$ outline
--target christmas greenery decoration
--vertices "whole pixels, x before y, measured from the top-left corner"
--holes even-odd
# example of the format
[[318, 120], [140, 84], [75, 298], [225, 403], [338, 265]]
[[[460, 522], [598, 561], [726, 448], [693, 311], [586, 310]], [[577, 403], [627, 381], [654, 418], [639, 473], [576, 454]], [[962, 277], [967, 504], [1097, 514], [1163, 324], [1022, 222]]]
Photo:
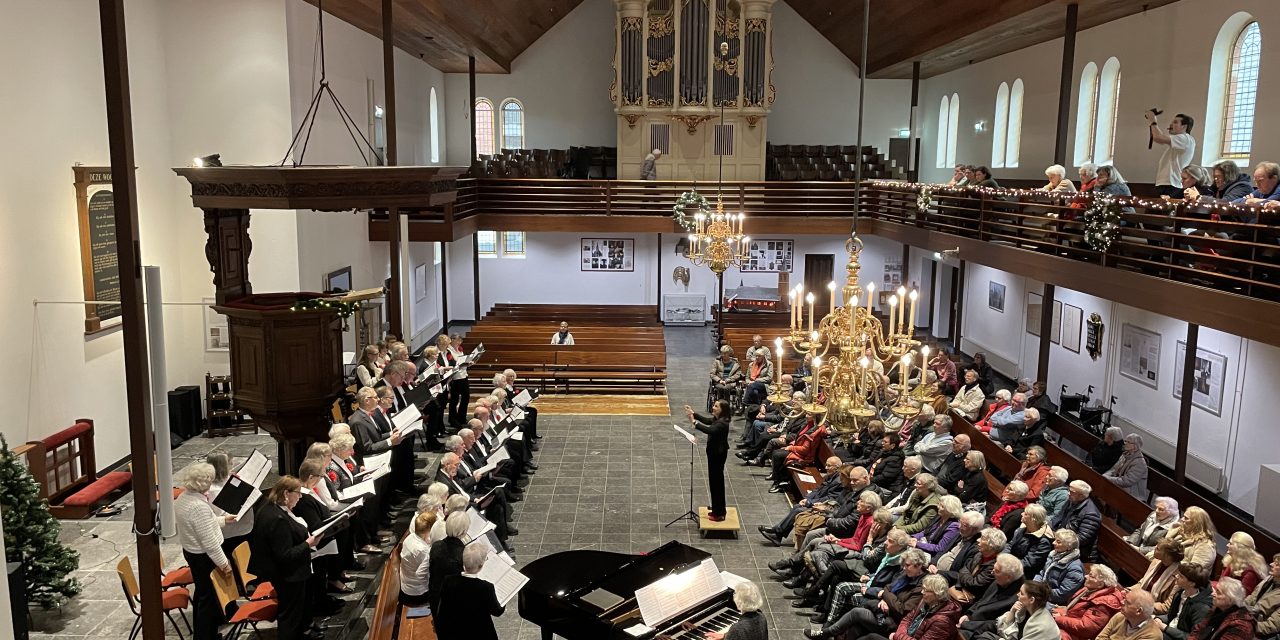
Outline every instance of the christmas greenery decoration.
[[320, 298], [300, 300], [291, 306], [291, 310], [296, 311], [302, 310], [335, 309], [339, 317], [345, 320], [357, 311], [361, 309], [361, 305], [360, 301], [350, 302]]
[[692, 215], [686, 213], [687, 207], [695, 207], [694, 216], [697, 213], [710, 214], [710, 204], [706, 198], [697, 192], [696, 189], [681, 194], [672, 209], [672, 219], [680, 226], [686, 230], [692, 231], [696, 227]]
[[1086, 243], [1096, 251], [1105, 252], [1118, 235], [1122, 217], [1121, 205], [1110, 198], [1102, 197], [1096, 197], [1082, 216], [1086, 227], [1084, 234]]
[[59, 605], [65, 599], [79, 594], [82, 588], [78, 580], [69, 576], [79, 566], [79, 553], [59, 542], [60, 524], [49, 512], [47, 505], [39, 496], [37, 483], [26, 468], [9, 449], [4, 436], [0, 434], [0, 515], [3, 519], [4, 542], [7, 561], [24, 564], [26, 594], [28, 602], [35, 603], [46, 609]]
[[927, 214], [929, 209], [932, 204], [932, 187], [928, 185], [923, 185], [920, 189], [916, 202], [918, 211], [922, 214]]

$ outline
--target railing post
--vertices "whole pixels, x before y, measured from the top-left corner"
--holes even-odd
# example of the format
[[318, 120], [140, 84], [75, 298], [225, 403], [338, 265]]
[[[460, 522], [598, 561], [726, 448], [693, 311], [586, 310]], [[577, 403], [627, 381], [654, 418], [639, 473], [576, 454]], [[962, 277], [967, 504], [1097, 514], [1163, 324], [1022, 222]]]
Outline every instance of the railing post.
[[739, 202], [738, 207], [739, 212], [745, 212], [745, 184], [739, 182], [738, 197]]
[[612, 215], [611, 211], [612, 199], [612, 182], [605, 182], [605, 215], [608, 216]]

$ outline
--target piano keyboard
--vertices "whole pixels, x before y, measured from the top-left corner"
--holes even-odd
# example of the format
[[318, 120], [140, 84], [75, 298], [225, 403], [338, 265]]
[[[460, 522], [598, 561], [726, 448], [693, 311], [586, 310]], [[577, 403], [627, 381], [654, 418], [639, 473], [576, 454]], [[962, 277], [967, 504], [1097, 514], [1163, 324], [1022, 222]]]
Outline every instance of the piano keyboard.
[[738, 611], [727, 607], [723, 607], [702, 615], [697, 621], [687, 621], [674, 626], [668, 631], [657, 637], [662, 640], [705, 640], [705, 634], [709, 632], [723, 633], [742, 616]]

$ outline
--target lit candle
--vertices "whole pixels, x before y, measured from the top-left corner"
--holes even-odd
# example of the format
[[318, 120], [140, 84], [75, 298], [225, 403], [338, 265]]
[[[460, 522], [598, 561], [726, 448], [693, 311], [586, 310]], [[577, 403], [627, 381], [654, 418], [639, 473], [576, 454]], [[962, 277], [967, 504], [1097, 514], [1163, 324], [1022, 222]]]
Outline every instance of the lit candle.
[[815, 405], [818, 401], [818, 397], [820, 392], [820, 379], [819, 372], [822, 362], [821, 356], [813, 358], [811, 371], [814, 388], [812, 396], [812, 401]]
[[780, 337], [777, 341], [776, 355], [777, 353], [777, 366], [776, 370], [778, 383], [778, 393], [784, 392], [781, 386], [782, 366], [782, 362], [783, 350], [781, 346], [781, 341]]
[[908, 337], [912, 336], [914, 334], [914, 330], [916, 315], [916, 307], [918, 295], [917, 290], [912, 290], [909, 295], [910, 303], [910, 309], [908, 325], [909, 328], [907, 333]]
[[790, 327], [792, 331], [796, 330], [797, 302], [797, 296], [796, 292], [793, 288], [789, 293], [790, 313]]
[[829, 313], [834, 315], [835, 307], [835, 282], [833, 281], [826, 286], [829, 290], [830, 303], [829, 308]]
[[894, 323], [896, 320], [898, 299], [896, 295], [891, 294], [889, 301], [890, 309], [888, 314], [889, 322], [888, 331], [891, 336], [894, 331]]
[[904, 355], [901, 361], [900, 376], [900, 389], [905, 401], [905, 396], [908, 392], [908, 375], [912, 360], [910, 353]]
[[868, 316], [872, 315], [872, 306], [874, 295], [875, 287], [875, 283], [869, 283], [867, 289], [867, 305], [866, 305]]
[[809, 325], [809, 331], [812, 332], [814, 327], [814, 310], [813, 308], [815, 299], [813, 293], [811, 292], [807, 294], [805, 299], [808, 305]]
[[899, 333], [905, 333], [905, 316], [907, 304], [906, 291], [905, 287], [899, 286], [897, 290], [897, 294], [901, 304], [899, 308], [899, 313], [897, 323], [897, 329]]

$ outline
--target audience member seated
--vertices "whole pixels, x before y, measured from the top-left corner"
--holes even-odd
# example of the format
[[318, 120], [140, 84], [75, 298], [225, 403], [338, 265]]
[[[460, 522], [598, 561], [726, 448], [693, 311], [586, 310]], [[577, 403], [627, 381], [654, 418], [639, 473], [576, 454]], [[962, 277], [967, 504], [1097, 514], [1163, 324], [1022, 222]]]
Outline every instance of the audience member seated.
[[881, 566], [881, 561], [886, 559], [895, 565], [910, 536], [893, 527], [893, 518], [886, 508], [880, 507], [872, 517], [872, 522], [866, 541], [859, 550], [850, 550], [843, 539], [831, 542], [824, 539], [803, 555], [805, 567], [791, 579], [783, 582], [783, 586], [793, 589], [793, 594], [799, 598], [800, 603], [793, 603], [793, 607], [814, 606], [824, 600], [823, 594], [838, 582], [846, 580], [857, 580]]
[[[768, 565], [771, 570], [786, 578], [796, 578], [806, 570], [805, 554], [824, 544], [838, 544], [845, 549], [859, 553], [870, 537], [874, 522], [874, 515], [881, 507], [879, 495], [873, 491], [863, 491], [851, 503], [854, 509], [848, 513], [839, 512], [827, 520], [831, 527], [818, 527], [807, 532], [804, 538], [797, 537], [795, 553]], [[885, 511], [890, 522], [893, 517]]]
[[1153, 621], [1163, 631], [1164, 640], [1185, 640], [1196, 626], [1207, 617], [1213, 605], [1209, 573], [1206, 569], [1197, 565], [1180, 565], [1178, 573], [1175, 578], [1179, 588], [1175, 594], [1167, 612], [1156, 617]]
[[1091, 497], [1092, 487], [1082, 480], [1074, 480], [1069, 485], [1068, 500], [1057, 517], [1051, 521], [1051, 527], [1056, 531], [1060, 529], [1069, 529], [1078, 535], [1080, 557], [1086, 561], [1093, 562], [1096, 556], [1096, 544], [1098, 532], [1101, 526], [1101, 514]]
[[1210, 172], [1203, 167], [1194, 164], [1190, 164], [1183, 168], [1180, 174], [1181, 182], [1181, 186], [1183, 189], [1182, 199], [1187, 200], [1191, 200], [1195, 199], [1189, 194], [1198, 194], [1209, 190], [1212, 186]]
[[997, 619], [997, 639], [1001, 640], [1060, 640], [1060, 632], [1055, 620], [1048, 608], [1049, 586], [1040, 581], [1027, 581], [1020, 589], [1017, 601], [1010, 610]]
[[1153, 623], [1154, 600], [1151, 594], [1141, 589], [1131, 589], [1125, 596], [1121, 610], [1113, 616], [1098, 635], [1096, 640], [1162, 640], [1163, 634], [1159, 627]]
[[1192, 193], [1189, 189], [1186, 193], [1188, 199], [1223, 201], [1230, 202], [1247, 197], [1254, 190], [1249, 175], [1243, 173], [1235, 162], [1230, 160], [1224, 160], [1214, 165], [1212, 169], [1212, 182], [1208, 191]]
[[1273, 162], [1260, 162], [1253, 171], [1253, 178], [1256, 188], [1246, 196], [1233, 200], [1233, 202], [1247, 204], [1262, 204], [1268, 201], [1280, 200], [1280, 164]]
[[710, 375], [714, 398], [729, 401], [737, 393], [737, 389], [743, 377], [742, 369], [738, 361], [733, 355], [733, 348], [728, 345], [723, 345], [720, 349], [720, 356], [711, 364]]
[[1212, 588], [1212, 597], [1213, 607], [1208, 616], [1197, 625], [1188, 636], [1189, 640], [1251, 640], [1255, 638], [1256, 630], [1256, 622], [1253, 616], [1245, 606], [1246, 596], [1243, 586], [1235, 578], [1221, 578]]
[[995, 431], [992, 432], [993, 439], [1004, 445], [1004, 450], [1019, 459], [1025, 458], [1028, 450], [1034, 446], [1044, 445], [1045, 439], [1044, 435], [1047, 428], [1047, 420], [1042, 420], [1039, 410], [1029, 407], [1023, 411], [1021, 424], [1017, 427], [1003, 439], [994, 438]]
[[1045, 191], [1061, 193], [1072, 193], [1076, 192], [1076, 188], [1072, 182], [1066, 178], [1066, 168], [1060, 165], [1055, 164], [1046, 168], [1044, 172], [1045, 176], [1049, 179], [1049, 183], [1042, 187], [1041, 190]]
[[1003, 443], [1011, 440], [1014, 435], [1022, 426], [1024, 422], [1026, 408], [1025, 403], [1025, 394], [1019, 392], [1012, 395], [1009, 405], [993, 414], [990, 420], [991, 427], [988, 433], [993, 440]]
[[935, 475], [943, 492], [948, 493], [956, 493], [957, 484], [968, 475], [964, 465], [966, 456], [972, 449], [971, 440], [967, 434], [958, 434], [952, 440], [950, 453], [944, 457]]
[[920, 550], [928, 554], [930, 563], [953, 548], [960, 541], [960, 518], [964, 511], [962, 503], [956, 496], [948, 495], [940, 498], [938, 502], [938, 517], [926, 528], [914, 534], [908, 544], [912, 547]]
[[825, 441], [827, 430], [825, 423], [820, 423], [811, 415], [808, 421], [791, 443], [777, 448], [771, 453], [772, 475], [773, 484], [770, 489], [770, 493], [777, 493], [790, 484], [790, 474], [785, 470], [787, 466], [795, 465], [803, 467], [812, 463], [817, 455], [818, 447]]
[[1148, 473], [1147, 464], [1142, 449], [1142, 437], [1138, 434], [1134, 433], [1125, 436], [1123, 443], [1123, 452], [1120, 458], [1112, 468], [1104, 474], [1104, 478], [1124, 489], [1140, 501], [1145, 503], [1148, 498], [1147, 479]]
[[791, 534], [796, 518], [802, 513], [810, 510], [819, 511], [823, 515], [833, 513], [837, 505], [841, 503], [849, 484], [849, 478], [854, 468], [853, 466], [842, 467], [842, 461], [836, 456], [831, 456], [824, 463], [825, 474], [822, 484], [812, 490], [794, 506], [780, 522], [774, 526], [760, 525], [758, 529], [762, 535], [776, 546], [780, 546], [782, 540]]
[[886, 431], [886, 425], [881, 419], [872, 419], [864, 422], [862, 427], [851, 436], [844, 439], [844, 443], [836, 448], [836, 453], [852, 464], [863, 466], [869, 465], [879, 453], [882, 447], [882, 440]]
[[399, 551], [401, 561], [399, 575], [400, 587], [399, 604], [408, 607], [419, 607], [429, 604], [428, 589], [429, 582], [430, 552], [432, 543], [431, 531], [439, 517], [433, 506], [430, 510], [418, 513], [412, 522], [411, 530], [403, 541]]
[[1257, 624], [1256, 631], [1257, 637], [1262, 640], [1274, 640], [1280, 636], [1280, 553], [1276, 553], [1269, 566], [1269, 575], [1248, 597], [1245, 604], [1250, 613], [1254, 615]]
[[[797, 400], [795, 394], [800, 392], [793, 392], [789, 397], [789, 401], [782, 403], [772, 402], [760, 405], [755, 414], [747, 418], [736, 448], [743, 449], [754, 448], [761, 440], [776, 436], [782, 431], [781, 424], [788, 419], [797, 408]], [[750, 459], [750, 455], [742, 452], [734, 454], [741, 459]], [[789, 376], [783, 376], [785, 382]], [[803, 402], [798, 403], [802, 406]]]
[[1262, 580], [1264, 576], [1268, 576], [1268, 567], [1266, 561], [1256, 550], [1255, 542], [1252, 536], [1245, 532], [1235, 532], [1230, 538], [1226, 548], [1227, 552], [1222, 561], [1222, 569], [1218, 579], [1231, 577], [1240, 581], [1247, 595], [1251, 594]]
[[1044, 569], [1046, 562], [1054, 548], [1054, 538], [1047, 524], [1047, 515], [1044, 507], [1038, 504], [1029, 504], [1024, 509], [1021, 516], [1021, 526], [1015, 530], [1004, 550], [1022, 560], [1025, 575], [1036, 576]]
[[1120, 427], [1111, 426], [1106, 429], [1102, 438], [1085, 457], [1084, 461], [1092, 468], [1100, 474], [1106, 474], [1119, 460], [1124, 451], [1123, 432]]
[[1050, 601], [1058, 605], [1065, 604], [1069, 599], [1084, 583], [1084, 570], [1079, 547], [1079, 537], [1068, 528], [1053, 532], [1053, 549], [1046, 561], [1043, 569], [1036, 575], [1036, 579], [1047, 583], [1052, 591]]
[[901, 441], [897, 433], [889, 432], [882, 438], [880, 451], [868, 467], [872, 483], [883, 497], [887, 496], [891, 497], [901, 491], [905, 480], [903, 473], [903, 464], [906, 456], [899, 446]]
[[[1108, 165], [1098, 167], [1097, 179], [1094, 190], [1099, 193], [1123, 198], [1133, 197], [1130, 188], [1116, 167]], [[1122, 212], [1131, 213], [1135, 211], [1133, 207], [1126, 205], [1122, 207]]]
[[1079, 187], [1079, 192], [1084, 193], [1092, 191], [1096, 186], [1097, 171], [1098, 167], [1095, 163], [1085, 162], [1080, 165], [1078, 169]]
[[1133, 586], [1150, 592], [1155, 600], [1155, 613], [1162, 615], [1167, 612], [1178, 589], [1176, 578], [1184, 556], [1183, 546], [1174, 539], [1166, 537], [1157, 544], [1153, 552], [1153, 559], [1143, 577]]
[[984, 352], [975, 352], [973, 356], [972, 362], [962, 367], [964, 369], [972, 369], [977, 373], [979, 386], [983, 389], [985, 395], [990, 396], [993, 392], [994, 377], [992, 368], [986, 361], [986, 357]]
[[1038, 503], [1045, 508], [1048, 519], [1051, 523], [1062, 510], [1069, 498], [1069, 489], [1067, 485], [1069, 478], [1069, 473], [1064, 467], [1054, 466], [1050, 468], [1039, 498]]
[[743, 412], [747, 406], [760, 405], [767, 394], [767, 388], [773, 378], [773, 366], [766, 350], [756, 350], [754, 359], [748, 363], [745, 373], [746, 388], [743, 397]]
[[1184, 510], [1176, 528], [1171, 529], [1166, 539], [1171, 538], [1182, 545], [1184, 553], [1182, 563], [1197, 564], [1209, 568], [1213, 567], [1217, 557], [1216, 538], [1217, 534], [1216, 529], [1208, 515], [1201, 507], [1191, 506]]
[[1012, 392], [1007, 389], [997, 390], [992, 400], [988, 405], [985, 413], [982, 418], [975, 422], [975, 428], [984, 433], [989, 433], [992, 428], [992, 421], [993, 416], [1011, 405]]
[[898, 517], [897, 526], [908, 534], [914, 535], [926, 529], [938, 518], [939, 498], [936, 478], [930, 473], [920, 473], [914, 478], [912, 494], [902, 506], [894, 505], [890, 507], [891, 512]]
[[964, 374], [964, 383], [956, 392], [949, 406], [971, 421], [977, 421], [978, 413], [986, 399], [985, 395], [978, 382], [977, 372], [972, 369], [967, 369]]
[[915, 490], [915, 478], [921, 473], [923, 468], [921, 458], [917, 456], [908, 456], [904, 459], [902, 474], [903, 483], [902, 488], [898, 493], [885, 497], [885, 507], [895, 509], [895, 513], [901, 513], [901, 509], [906, 505], [911, 498]]
[[1114, 572], [1104, 564], [1092, 564], [1086, 573], [1083, 587], [1079, 590], [1062, 606], [1053, 609], [1054, 618], [1061, 632], [1061, 640], [1092, 640], [1101, 632], [1108, 622], [1124, 605], [1124, 590], [1118, 586], [1118, 580]]
[[733, 598], [734, 604], [741, 617], [723, 633], [709, 632], [705, 634], [705, 640], [768, 640], [768, 623], [761, 611], [764, 604], [764, 596], [759, 586], [753, 582], [745, 581], [732, 588], [734, 592]]
[[964, 466], [966, 473], [965, 477], [957, 483], [955, 494], [968, 509], [985, 513], [989, 490], [985, 475], [986, 463], [984, 453], [974, 450], [966, 454]]
[[486, 561], [488, 550], [484, 545], [468, 545], [461, 553], [462, 572], [448, 576], [442, 583], [439, 607], [433, 607], [433, 622], [437, 636], [441, 640], [499, 640], [492, 618], [503, 615], [504, 606], [498, 601], [494, 585], [478, 576]]
[[569, 326], [567, 322], [562, 321], [559, 326], [559, 329], [551, 338], [550, 344], [554, 345], [569, 346], [573, 346], [575, 343], [573, 335], [569, 330]]
[[934, 432], [934, 420], [937, 413], [930, 404], [919, 404], [913, 401], [912, 405], [918, 407], [919, 411], [912, 419], [904, 421], [898, 433], [902, 443], [902, 448], [905, 455], [913, 455], [915, 451], [915, 446], [926, 436]]
[[952, 600], [945, 582], [937, 576], [926, 576], [922, 581], [922, 597], [917, 607], [903, 617], [894, 633], [889, 636], [894, 640], [932, 640], [950, 637], [962, 612], [961, 606]]
[[990, 169], [985, 166], [979, 166], [973, 169], [973, 182], [974, 186], [995, 189], [1000, 187], [999, 183], [991, 176]]
[[[869, 589], [881, 590], [887, 588], [901, 573], [900, 561], [908, 549], [909, 535], [895, 526], [888, 531], [881, 543], [859, 558], [850, 560], [847, 556], [843, 562], [837, 558], [828, 558], [819, 576], [810, 587], [801, 593], [802, 599], [791, 604], [794, 609], [814, 605], [818, 614], [825, 614], [832, 610], [836, 586], [843, 583], [863, 584]], [[816, 551], [814, 563], [816, 570], [818, 561]]]
[[968, 564], [956, 570], [938, 573], [947, 578], [952, 587], [950, 593], [953, 599], [965, 606], [976, 600], [994, 580], [994, 564], [1007, 542], [1007, 536], [998, 529], [988, 527], [979, 534], [977, 545], [977, 554], [970, 558]]
[[949, 353], [945, 347], [938, 347], [937, 355], [928, 362], [928, 369], [937, 374], [940, 392], [949, 395], [955, 393], [958, 386], [957, 369], [956, 364], [951, 358]]
[[755, 334], [753, 337], [752, 345], [748, 347], [745, 352], [744, 361], [749, 363], [754, 361], [756, 356], [757, 352], [763, 351], [767, 359], [771, 354], [769, 348], [765, 345], [761, 334]]
[[1021, 516], [1028, 503], [1027, 495], [1028, 491], [1027, 484], [1021, 481], [1015, 480], [1008, 483], [1005, 487], [1002, 494], [1002, 504], [988, 517], [988, 524], [1001, 530], [1005, 533], [1007, 537], [1011, 537], [1013, 533], [1021, 524]]
[[954, 187], [965, 186], [970, 183], [970, 177], [969, 173], [970, 169], [969, 165], [960, 164], [955, 165], [952, 179], [945, 185]]
[[1039, 446], [1030, 446], [1023, 457], [1024, 461], [1018, 472], [1014, 475], [1014, 479], [1025, 482], [1028, 487], [1027, 499], [1031, 501], [1038, 500], [1048, 479], [1050, 468], [1045, 462], [1047, 455], [1043, 447]]
[[959, 539], [954, 547], [934, 560], [929, 569], [931, 573], [952, 571], [967, 564], [978, 552], [977, 542], [985, 524], [981, 513], [973, 511], [966, 511], [960, 516]]
[[1161, 496], [1155, 499], [1155, 508], [1138, 528], [1126, 537], [1126, 542], [1149, 558], [1152, 557], [1155, 547], [1169, 532], [1177, 523], [1180, 517], [1178, 504], [1176, 500], [1170, 497]]
[[949, 415], [937, 414], [933, 419], [931, 432], [927, 434], [915, 445], [913, 453], [921, 457], [924, 470], [930, 473], [936, 473], [947, 456], [951, 454], [953, 438], [952, 434], [953, 420]]
[[1012, 555], [1003, 552], [996, 559], [993, 573], [994, 579], [980, 596], [968, 606], [963, 617], [958, 620], [957, 628], [961, 638], [969, 640], [976, 636], [995, 632], [997, 619], [1006, 612], [1015, 604], [1024, 580], [1022, 563]]
[[922, 583], [928, 564], [928, 555], [917, 549], [911, 549], [904, 552], [899, 560], [900, 571], [886, 587], [877, 587], [861, 582], [843, 582], [835, 585], [829, 609], [825, 614], [819, 613], [811, 618], [812, 622], [823, 623], [820, 629], [805, 629], [805, 637], [812, 638], [860, 637], [870, 634], [888, 634], [908, 612], [915, 608], [922, 596]]
[[810, 423], [810, 417], [802, 410], [808, 398], [803, 392], [793, 392], [791, 401], [787, 406], [779, 408], [778, 414], [783, 420], [775, 425], [769, 425], [766, 421], [762, 432], [752, 441], [746, 442], [745, 449], [734, 455], [744, 461], [744, 466], [748, 465], [765, 466], [771, 459], [772, 453], [778, 449], [794, 442], [799, 435]]

